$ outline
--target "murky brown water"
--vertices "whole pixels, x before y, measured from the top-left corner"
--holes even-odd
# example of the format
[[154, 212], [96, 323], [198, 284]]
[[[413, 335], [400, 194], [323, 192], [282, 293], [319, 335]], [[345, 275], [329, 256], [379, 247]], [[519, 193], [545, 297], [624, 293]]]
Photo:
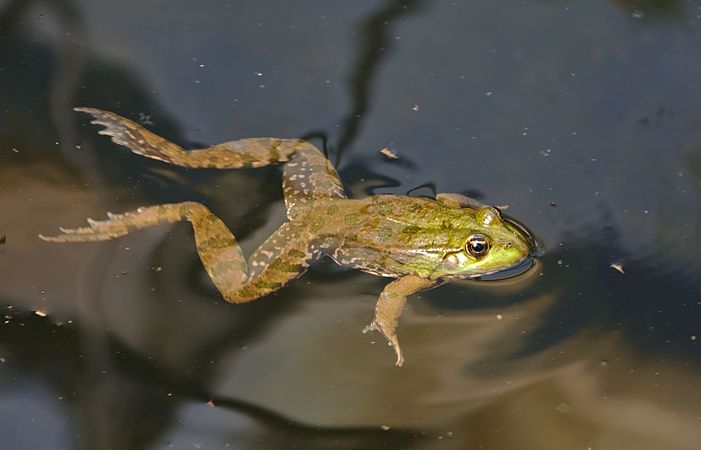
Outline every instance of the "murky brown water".
[[[0, 0], [0, 238], [0, 308], [0, 447], [4, 449], [155, 449], [159, 448], [312, 449], [692, 449], [701, 447], [701, 322], [699, 206], [701, 166], [701, 1], [483, 1], [229, 2], [61, 0]], [[535, 232], [547, 251], [532, 272], [506, 282], [449, 284], [411, 299], [399, 332], [408, 362], [399, 370], [381, 336], [360, 334], [372, 317], [375, 300], [387, 280], [322, 264], [277, 294], [237, 307], [223, 302], [200, 265], [188, 226], [159, 227], [102, 244], [50, 245], [36, 235], [144, 205], [187, 200], [202, 201], [227, 222], [249, 252], [284, 221], [279, 169], [219, 172], [184, 170], [134, 156], [108, 141], [70, 108], [79, 104], [105, 108], [141, 121], [154, 131], [188, 147], [250, 136], [308, 136], [327, 149], [351, 194], [464, 192], [504, 205]], [[399, 154], [398, 162], [379, 155], [384, 146]]]

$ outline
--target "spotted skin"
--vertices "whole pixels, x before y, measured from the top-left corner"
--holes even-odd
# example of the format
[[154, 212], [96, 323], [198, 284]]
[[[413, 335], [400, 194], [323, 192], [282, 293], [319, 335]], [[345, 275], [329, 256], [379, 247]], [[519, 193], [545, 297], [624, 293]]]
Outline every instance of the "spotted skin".
[[298, 150], [285, 165], [283, 171], [283, 191], [289, 219], [294, 219], [300, 211], [308, 208], [313, 204], [321, 200], [332, 199], [343, 199], [347, 198], [338, 174], [328, 159], [324, 157], [318, 149], [307, 142], [305, 146], [300, 146]]
[[175, 144], [145, 129], [135, 122], [110, 112], [94, 108], [80, 107], [73, 110], [93, 115], [93, 119], [90, 123], [105, 126], [97, 133], [111, 137], [112, 141], [128, 148], [134, 153], [171, 164], [191, 168], [213, 168], [224, 169], [255, 168], [286, 161], [301, 148], [314, 147], [306, 141], [299, 139], [254, 138], [231, 141], [205, 148], [187, 151]]
[[283, 174], [283, 190], [289, 219], [316, 199], [333, 198], [341, 199], [346, 198], [342, 184], [336, 170], [318, 149], [307, 141], [300, 139], [250, 138], [226, 142], [206, 148], [187, 151], [175, 144], [145, 129], [136, 123], [114, 113], [93, 108], [75, 108], [75, 111], [87, 113], [95, 117], [91, 122], [105, 127], [99, 134], [110, 136], [113, 142], [127, 147], [135, 153], [153, 159], [188, 168], [207, 168], [230, 169], [263, 167], [272, 164], [287, 162]]
[[140, 208], [123, 214], [108, 214], [108, 220], [98, 221], [88, 218], [88, 227], [73, 229], [61, 229], [63, 234], [52, 237], [40, 235], [41, 239], [52, 242], [74, 242], [110, 240], [143, 228], [186, 220], [192, 224], [197, 251], [204, 267], [215, 285], [225, 299], [233, 303], [243, 303], [254, 300], [278, 289], [301, 274], [308, 268], [311, 261], [321, 256], [318, 244], [308, 241], [307, 236], [299, 229], [288, 223], [282, 227], [257, 249], [247, 262], [234, 236], [222, 221], [203, 205], [195, 201]]
[[[459, 194], [441, 194], [435, 199], [388, 195], [371, 196], [363, 199], [348, 199], [335, 169], [319, 150], [307, 141], [298, 139], [255, 138], [232, 141], [201, 149], [187, 151], [175, 144], [146, 130], [136, 123], [113, 113], [92, 108], [75, 108], [93, 116], [92, 123], [104, 126], [100, 133], [111, 137], [114, 142], [127, 147], [134, 153], [171, 164], [192, 168], [254, 168], [284, 162], [283, 184], [288, 220], [246, 259], [234, 236], [222, 221], [203, 205], [195, 202], [156, 205], [121, 214], [108, 214], [107, 220], [97, 221], [88, 218], [88, 226], [74, 229], [61, 228], [58, 236], [39, 236], [49, 242], [78, 242], [110, 240], [147, 227], [187, 220], [193, 227], [196, 247], [204, 268], [224, 298], [231, 303], [245, 303], [275, 291], [303, 273], [313, 261], [327, 255], [341, 265], [381, 276], [395, 278], [381, 293], [377, 303], [374, 320], [364, 331], [376, 330], [383, 334], [396, 353], [396, 365], [401, 366], [404, 360], [396, 332], [397, 325], [408, 296], [453, 278], [473, 278], [503, 270], [529, 258], [534, 248], [532, 237], [523, 226], [502, 216], [498, 210]], [[476, 233], [489, 245], [488, 251], [478, 256], [470, 254], [468, 243]]]

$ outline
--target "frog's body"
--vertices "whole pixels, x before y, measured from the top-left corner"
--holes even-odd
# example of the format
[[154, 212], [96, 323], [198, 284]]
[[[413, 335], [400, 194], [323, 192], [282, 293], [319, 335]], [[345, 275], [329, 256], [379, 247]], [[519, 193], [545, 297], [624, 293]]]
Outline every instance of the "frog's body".
[[396, 279], [385, 287], [377, 303], [375, 320], [365, 330], [380, 330], [395, 350], [399, 366], [403, 360], [396, 334], [397, 323], [408, 295], [435, 286], [444, 279], [473, 278], [507, 269], [529, 258], [533, 248], [533, 241], [529, 233], [497, 210], [457, 194], [439, 194], [436, 199], [390, 195], [371, 196], [363, 199], [347, 199], [336, 170], [316, 147], [304, 140], [292, 139], [255, 138], [229, 142], [198, 150], [187, 151], [116, 114], [91, 108], [75, 108], [95, 116], [94, 123], [106, 126], [101, 132], [140, 155], [186, 167], [232, 168], [257, 167], [284, 162], [283, 184], [288, 220], [246, 260], [233, 235], [220, 219], [199, 203], [187, 202], [146, 207], [119, 215], [109, 214], [105, 222], [88, 219], [89, 227], [74, 229], [61, 229], [62, 235], [42, 239], [57, 242], [95, 241], [112, 239], [141, 228], [184, 220], [192, 222], [199, 257], [215, 285], [227, 301], [241, 303], [254, 300], [276, 290], [303, 273], [312, 261], [327, 255], [341, 265]]
[[[330, 254], [338, 264], [386, 277], [400, 277], [406, 275], [415, 275], [425, 279], [470, 278], [496, 272], [523, 259], [529, 252], [529, 241], [515, 241], [519, 244], [514, 248], [514, 230], [504, 225], [498, 212], [489, 206], [480, 213], [500, 222], [483, 225], [478, 217], [480, 209], [457, 207], [429, 198], [394, 195], [377, 195], [359, 200], [347, 200], [322, 203], [309, 211], [308, 221], [336, 238], [342, 237]], [[470, 236], [486, 233], [492, 236], [492, 241], [508, 242], [506, 251], [512, 253], [501, 258], [470, 258], [467, 254], [463, 260], [456, 256], [466, 252], [465, 245]], [[502, 250], [498, 245], [491, 248], [494, 253]]]

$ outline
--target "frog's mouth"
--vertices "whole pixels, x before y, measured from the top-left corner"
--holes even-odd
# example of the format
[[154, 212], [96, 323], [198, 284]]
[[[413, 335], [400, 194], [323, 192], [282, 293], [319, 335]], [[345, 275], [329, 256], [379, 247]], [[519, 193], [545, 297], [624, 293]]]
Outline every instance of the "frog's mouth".
[[534, 256], [530, 256], [525, 258], [521, 261], [513, 265], [503, 269], [489, 273], [481, 274], [470, 277], [469, 280], [488, 281], [493, 281], [502, 280], [518, 276], [529, 271], [535, 264]]

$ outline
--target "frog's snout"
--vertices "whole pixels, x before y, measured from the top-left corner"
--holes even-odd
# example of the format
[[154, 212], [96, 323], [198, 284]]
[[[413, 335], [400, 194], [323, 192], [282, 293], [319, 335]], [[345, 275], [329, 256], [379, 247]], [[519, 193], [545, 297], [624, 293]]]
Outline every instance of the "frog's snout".
[[503, 218], [509, 227], [514, 231], [521, 236], [528, 247], [528, 256], [537, 257], [542, 255], [542, 251], [533, 235], [530, 231], [524, 224], [517, 220], [511, 217], [505, 217]]

